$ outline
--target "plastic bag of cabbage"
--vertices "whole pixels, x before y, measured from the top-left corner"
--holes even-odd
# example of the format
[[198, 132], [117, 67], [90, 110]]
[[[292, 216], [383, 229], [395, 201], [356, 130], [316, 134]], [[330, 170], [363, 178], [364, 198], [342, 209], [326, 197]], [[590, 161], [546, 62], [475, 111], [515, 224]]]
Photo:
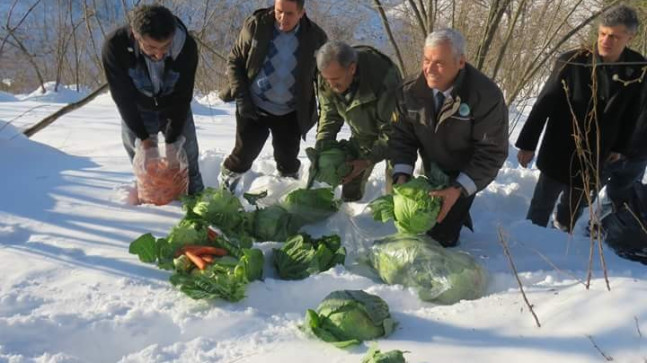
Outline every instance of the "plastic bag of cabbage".
[[444, 304], [452, 304], [462, 300], [470, 300], [479, 298], [484, 294], [487, 284], [487, 276], [485, 270], [468, 253], [446, 249], [432, 239], [425, 235], [418, 235], [396, 234], [377, 241], [370, 249], [370, 264], [377, 272], [382, 280], [388, 284], [399, 284], [416, 289], [421, 300]]
[[316, 311], [309, 309], [307, 310], [304, 328], [319, 338], [336, 346], [342, 348], [352, 345], [359, 344], [363, 341], [387, 336], [394, 330], [396, 323], [391, 317], [387, 303], [378, 296], [369, 294], [361, 290], [343, 290], [332, 292], [321, 302]]
[[273, 261], [279, 275], [283, 279], [296, 280], [305, 278], [313, 274], [325, 271], [338, 264], [344, 264], [346, 253], [345, 248], [341, 246], [341, 242], [340, 237], [336, 235], [324, 236], [318, 239], [313, 239], [309, 234], [298, 234], [288, 239], [284, 245], [279, 249], [273, 249]]

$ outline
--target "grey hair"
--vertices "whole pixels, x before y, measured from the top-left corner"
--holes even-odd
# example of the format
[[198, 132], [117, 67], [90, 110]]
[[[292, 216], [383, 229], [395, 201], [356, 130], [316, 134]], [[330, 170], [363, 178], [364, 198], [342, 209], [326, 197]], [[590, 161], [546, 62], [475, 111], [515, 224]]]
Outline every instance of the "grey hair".
[[624, 25], [631, 34], [636, 34], [638, 29], [639, 23], [638, 17], [636, 11], [632, 8], [628, 6], [622, 4], [613, 7], [606, 11], [601, 17], [600, 25], [607, 27], [612, 27], [620, 25]]
[[349, 45], [340, 41], [329, 41], [320, 47], [316, 54], [316, 59], [317, 67], [319, 71], [328, 67], [331, 63], [336, 62], [344, 68], [348, 68], [353, 63], [357, 63], [357, 51]]
[[462, 34], [458, 30], [448, 28], [444, 28], [434, 31], [427, 36], [425, 40], [425, 47], [434, 47], [442, 43], [447, 42], [451, 45], [452, 51], [454, 55], [457, 59], [464, 55], [465, 55], [465, 40]]

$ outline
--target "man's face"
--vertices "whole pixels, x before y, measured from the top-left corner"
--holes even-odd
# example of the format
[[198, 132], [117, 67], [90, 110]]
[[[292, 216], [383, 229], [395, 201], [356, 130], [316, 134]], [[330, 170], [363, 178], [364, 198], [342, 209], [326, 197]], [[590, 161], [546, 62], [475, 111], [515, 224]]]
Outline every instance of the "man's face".
[[428, 86], [444, 92], [451, 87], [460, 70], [465, 67], [465, 59], [462, 55], [456, 59], [449, 42], [444, 42], [431, 47], [425, 47], [423, 53], [423, 58], [422, 69]]
[[142, 52], [152, 59], [156, 61], [162, 60], [169, 51], [170, 49], [173, 38], [172, 36], [165, 40], [156, 40], [150, 37], [134, 33], [135, 38], [138, 42], [140, 48]]
[[299, 10], [296, 1], [282, 0], [275, 0], [274, 10], [275, 14], [275, 19], [278, 27], [280, 31], [287, 32], [292, 31], [297, 25], [305, 12], [303, 8]]
[[613, 62], [617, 61], [626, 46], [633, 37], [625, 25], [620, 25], [609, 27], [600, 25], [598, 29], [598, 37], [597, 41], [598, 53], [603, 60], [607, 62]]
[[342, 67], [337, 61], [333, 61], [326, 67], [320, 71], [322, 77], [323, 77], [334, 92], [340, 94], [346, 91], [350, 86], [353, 80], [354, 75], [356, 70], [356, 64], [352, 63], [346, 68]]

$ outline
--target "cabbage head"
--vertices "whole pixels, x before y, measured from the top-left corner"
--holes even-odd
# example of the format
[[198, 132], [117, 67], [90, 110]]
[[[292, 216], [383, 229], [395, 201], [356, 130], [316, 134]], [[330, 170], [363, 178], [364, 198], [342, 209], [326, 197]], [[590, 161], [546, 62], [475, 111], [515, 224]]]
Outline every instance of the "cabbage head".
[[363, 359], [361, 363], [406, 363], [404, 356], [404, 352], [398, 350], [394, 350], [382, 353], [377, 347], [378, 346], [374, 345], [369, 350], [366, 355]]
[[297, 189], [286, 195], [281, 205], [284, 208], [297, 219], [300, 224], [305, 225], [322, 221], [338, 211], [340, 202], [334, 200], [334, 193], [332, 188], [320, 188], [316, 189]]
[[369, 294], [361, 290], [343, 290], [332, 292], [321, 302], [316, 311], [309, 309], [306, 314], [305, 328], [311, 331], [314, 335], [341, 348], [360, 343], [365, 340], [374, 339], [389, 335], [394, 329], [396, 323], [391, 317], [387, 303], [378, 296]]
[[429, 192], [438, 188], [431, 185], [425, 177], [420, 176], [412, 179], [405, 183], [400, 185], [394, 185], [392, 195], [385, 195], [374, 200], [369, 205], [374, 219], [383, 223], [393, 218], [396, 227], [399, 232], [405, 233], [418, 234], [423, 233], [431, 229], [436, 223], [436, 219], [442, 205], [441, 198], [429, 196]]
[[327, 183], [333, 188], [339, 186], [342, 179], [351, 171], [351, 167], [346, 162], [357, 158], [357, 148], [352, 142], [345, 140], [335, 141], [337, 140], [327, 140], [323, 141], [318, 141], [318, 145], [317, 149], [311, 148], [305, 150], [312, 164], [317, 165], [315, 175], [310, 177], [317, 181]]
[[289, 213], [286, 209], [278, 205], [272, 205], [263, 209], [259, 209], [253, 212], [253, 229], [252, 234], [257, 241], [284, 241], [293, 235], [297, 233], [301, 226], [293, 221], [293, 215]]
[[244, 210], [238, 198], [225, 188], [220, 189], [206, 188], [196, 200], [192, 212], [197, 215], [210, 224], [213, 224], [225, 231], [231, 231], [240, 227], [244, 222]]
[[384, 282], [388, 284], [399, 284], [416, 289], [421, 300], [430, 301], [441, 304], [452, 304], [462, 300], [470, 300], [480, 298], [484, 293], [487, 286], [487, 276], [485, 270], [467, 253], [443, 248], [440, 244], [425, 235], [415, 235], [397, 234], [378, 241], [373, 245], [370, 251], [370, 263]]
[[296, 235], [288, 239], [284, 245], [279, 249], [273, 249], [273, 262], [281, 279], [292, 280], [296, 280], [305, 278], [313, 274], [325, 271], [338, 264], [344, 264], [346, 255], [346, 250], [341, 245], [341, 239], [338, 235], [324, 236], [318, 239], [314, 239], [309, 235], [304, 233]]

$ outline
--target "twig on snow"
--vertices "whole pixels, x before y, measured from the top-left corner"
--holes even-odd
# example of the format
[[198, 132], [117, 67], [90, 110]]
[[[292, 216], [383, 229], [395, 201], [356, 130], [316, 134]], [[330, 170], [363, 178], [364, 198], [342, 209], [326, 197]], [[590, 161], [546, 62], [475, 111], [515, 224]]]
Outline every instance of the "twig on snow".
[[593, 339], [594, 338], [590, 335], [587, 335], [587, 337], [591, 342], [596, 349], [603, 357], [606, 361], [611, 361], [615, 360], [610, 356], [604, 353], [595, 342]]
[[535, 320], [537, 327], [542, 327], [532, 305], [528, 300], [524, 290], [523, 285], [518, 275], [518, 273], [514, 264], [513, 259], [506, 243], [502, 227], [499, 227], [498, 234], [499, 238], [499, 242], [500, 242], [503, 248], [505, 254], [508, 259], [511, 268], [517, 281], [522, 295], [524, 300]]

